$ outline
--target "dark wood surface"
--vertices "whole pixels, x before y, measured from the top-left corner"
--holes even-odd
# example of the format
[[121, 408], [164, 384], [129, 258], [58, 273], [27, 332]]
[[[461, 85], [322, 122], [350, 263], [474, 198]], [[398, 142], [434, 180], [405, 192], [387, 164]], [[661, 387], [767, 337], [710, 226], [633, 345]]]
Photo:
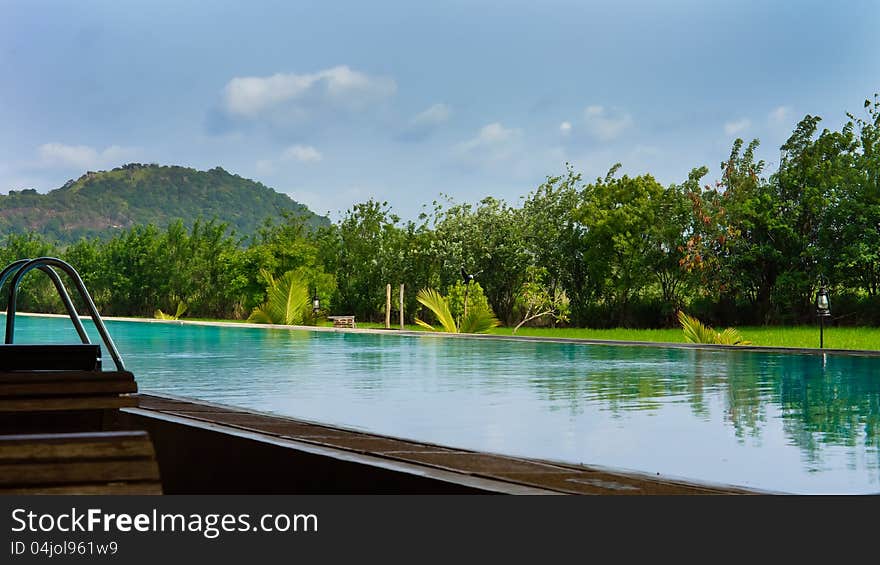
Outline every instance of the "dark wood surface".
[[136, 406], [136, 400], [131, 394], [137, 392], [137, 385], [132, 373], [125, 371], [92, 372], [88, 371], [9, 371], [0, 373], [0, 413], [23, 412], [47, 412], [115, 409]]
[[99, 344], [66, 344], [54, 345], [32, 344], [0, 344], [0, 371], [66, 370], [94, 371], [100, 369], [101, 352]]
[[0, 494], [161, 494], [162, 490], [155, 454], [149, 435], [143, 431], [120, 431], [58, 434], [0, 435]]
[[[756, 494], [760, 492], [733, 486], [692, 482], [640, 473], [620, 471], [596, 467], [486, 453], [378, 435], [311, 422], [189, 400], [139, 394], [140, 402], [138, 413], [164, 414], [210, 425], [219, 445], [232, 443], [232, 439], [222, 439], [222, 429], [237, 429], [271, 438], [350, 452], [399, 463], [428, 472], [433, 469], [543, 490], [546, 494], [617, 494], [626, 495], [649, 494], [671, 495], [694, 494]], [[269, 475], [276, 470], [289, 476], [287, 492], [333, 493], [336, 486], [322, 483], [310, 490], [305, 486], [295, 484], [309, 478], [284, 469], [280, 465], [276, 468], [261, 467], [259, 471], [267, 484], [273, 483]], [[182, 433], [169, 431], [166, 438], [157, 433], [155, 441], [160, 461], [167, 452], [167, 463], [201, 447], [194, 444], [189, 450], [182, 447]], [[169, 469], [169, 477], [185, 466], [203, 465], [209, 457], [217, 457], [223, 450], [214, 449], [201, 454], [199, 459], [186, 460], [188, 465], [176, 465]], [[250, 485], [234, 484], [235, 493], [244, 493]], [[363, 465], [352, 473], [369, 474], [371, 468]], [[195, 487], [194, 478], [179, 491], [184, 493]], [[360, 490], [345, 491], [365, 494], [375, 492], [359, 486]], [[201, 440], [206, 446], [211, 436], [206, 432]], [[324, 471], [342, 473], [335, 467], [329, 465]], [[398, 493], [412, 492], [400, 487]], [[239, 481], [247, 469], [239, 471]], [[283, 479], [276, 478], [274, 482], [283, 483]]]
[[0, 371], [0, 434], [33, 433], [58, 433], [80, 431], [105, 431], [109, 428], [105, 421], [121, 408], [138, 406], [135, 394], [138, 389], [133, 373], [125, 371]]

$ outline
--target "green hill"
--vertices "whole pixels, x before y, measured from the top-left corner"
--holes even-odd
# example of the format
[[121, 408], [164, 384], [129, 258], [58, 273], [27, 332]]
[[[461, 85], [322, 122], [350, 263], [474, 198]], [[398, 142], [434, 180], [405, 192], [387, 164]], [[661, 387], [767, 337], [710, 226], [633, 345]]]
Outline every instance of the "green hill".
[[304, 215], [310, 225], [328, 224], [329, 220], [310, 211], [307, 207], [260, 183], [230, 173], [219, 167], [204, 171], [177, 166], [165, 166], [132, 163], [108, 171], [90, 172], [46, 194], [41, 194], [31, 189], [12, 191], [7, 195], [0, 195], [0, 234], [35, 232], [62, 242], [74, 241], [81, 237], [108, 237], [121, 230], [135, 225], [151, 223], [162, 227], [179, 218], [189, 227], [198, 217], [206, 220], [215, 219], [227, 223], [240, 235], [252, 235], [267, 217], [277, 217], [285, 211]]

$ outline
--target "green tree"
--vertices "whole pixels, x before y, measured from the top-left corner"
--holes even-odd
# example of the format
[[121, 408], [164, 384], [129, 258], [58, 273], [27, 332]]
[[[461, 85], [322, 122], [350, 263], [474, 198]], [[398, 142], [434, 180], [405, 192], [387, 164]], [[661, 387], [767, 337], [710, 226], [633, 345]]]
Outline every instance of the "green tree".
[[338, 309], [364, 319], [375, 319], [384, 308], [386, 284], [398, 278], [395, 259], [399, 239], [398, 216], [392, 213], [387, 203], [372, 200], [357, 204], [347, 211], [339, 224], [336, 261], [337, 299]]
[[570, 302], [564, 290], [557, 286], [555, 288], [547, 284], [548, 274], [546, 268], [540, 267], [528, 267], [528, 277], [519, 296], [518, 309], [520, 319], [511, 333], [515, 333], [523, 325], [534, 320], [549, 316], [556, 322], [567, 322], [570, 309]]
[[441, 280], [444, 284], [450, 284], [459, 278], [459, 270], [463, 267], [469, 272], [475, 272], [492, 309], [500, 319], [508, 323], [513, 319], [515, 302], [531, 260], [526, 244], [525, 223], [522, 210], [511, 207], [501, 200], [489, 197], [482, 200], [475, 206], [468, 204], [454, 204], [445, 209], [439, 207], [435, 209], [436, 246], [442, 255]]
[[[660, 266], [657, 254], [662, 251], [663, 233], [657, 230], [664, 220], [667, 191], [650, 175], [614, 177], [619, 165], [614, 166], [604, 178], [584, 187], [575, 217], [584, 230], [581, 258], [594, 299], [603, 304], [609, 312], [616, 314], [614, 323], [625, 326], [628, 322], [628, 309], [634, 296], [650, 283]], [[653, 266], [647, 263], [652, 257], [658, 264]]]
[[575, 218], [579, 206], [583, 184], [581, 176], [567, 163], [565, 174], [549, 177], [532, 193], [527, 196], [523, 205], [523, 218], [526, 223], [526, 244], [532, 266], [544, 269], [547, 274], [548, 291], [554, 295], [563, 291], [571, 299], [572, 313], [575, 324], [587, 323], [588, 317], [584, 308], [592, 297], [588, 278], [587, 265], [583, 258], [586, 234], [585, 226]]

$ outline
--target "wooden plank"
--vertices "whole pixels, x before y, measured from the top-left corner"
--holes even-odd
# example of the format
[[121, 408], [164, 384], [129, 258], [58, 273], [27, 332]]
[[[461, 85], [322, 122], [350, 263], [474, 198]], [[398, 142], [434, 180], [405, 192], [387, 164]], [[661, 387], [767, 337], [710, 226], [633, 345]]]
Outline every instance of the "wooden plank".
[[34, 398], [0, 399], [0, 412], [26, 412], [59, 411], [115, 409], [129, 407], [136, 407], [138, 403], [137, 397], [131, 396], [84, 396], [80, 397], [54, 398]]
[[16, 397], [27, 396], [36, 397], [53, 396], [96, 395], [114, 395], [137, 392], [137, 385], [132, 381], [96, 381], [78, 381], [66, 382], [62, 381], [37, 383], [13, 383], [0, 385], [0, 397]]
[[148, 435], [144, 432], [105, 432], [99, 433], [64, 434], [43, 434], [0, 436], [0, 463], [7, 463], [14, 460], [25, 460], [33, 462], [44, 460], [53, 460], [83, 458], [155, 458], [155, 453]]
[[120, 431], [116, 432], [103, 432], [14, 435], [0, 436], [0, 493], [7, 494], [161, 494], [161, 484], [154, 450], [148, 434], [143, 431]]
[[345, 328], [352, 328], [357, 327], [354, 320], [355, 316], [329, 316], [328, 319], [332, 320], [334, 324], [334, 327]]
[[145, 480], [159, 480], [158, 469], [155, 460], [144, 458], [140, 459], [111, 459], [82, 461], [74, 459], [55, 462], [38, 463], [0, 462], [0, 486], [20, 486], [40, 484], [93, 483]]
[[0, 371], [0, 386], [9, 383], [59, 382], [75, 381], [80, 382], [90, 381], [109, 382], [135, 382], [134, 375], [128, 371], [106, 371], [102, 372], [80, 371]]
[[76, 370], [97, 371], [100, 367], [99, 360], [101, 356], [99, 344], [62, 344], [58, 345], [32, 344], [0, 344], [0, 370]]
[[31, 495], [42, 494], [49, 495], [54, 494], [69, 495], [163, 495], [161, 482], [155, 481], [146, 481], [144, 482], [112, 482], [101, 484], [88, 483], [84, 484], [52, 485], [37, 485], [17, 487], [0, 487], [0, 495]]

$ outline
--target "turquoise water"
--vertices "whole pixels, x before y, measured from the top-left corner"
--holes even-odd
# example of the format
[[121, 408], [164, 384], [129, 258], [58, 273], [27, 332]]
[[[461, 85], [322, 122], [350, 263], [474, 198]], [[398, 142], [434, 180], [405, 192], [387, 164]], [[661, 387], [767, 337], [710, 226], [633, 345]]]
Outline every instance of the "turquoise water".
[[[134, 372], [141, 390], [186, 396], [394, 436], [478, 450], [646, 472], [652, 474], [795, 493], [880, 493], [880, 358], [707, 351], [654, 347], [629, 347], [281, 330], [107, 321], [107, 326], [129, 369]], [[70, 321], [62, 318], [19, 317], [15, 342], [77, 342]], [[105, 367], [113, 368], [106, 352]]]

